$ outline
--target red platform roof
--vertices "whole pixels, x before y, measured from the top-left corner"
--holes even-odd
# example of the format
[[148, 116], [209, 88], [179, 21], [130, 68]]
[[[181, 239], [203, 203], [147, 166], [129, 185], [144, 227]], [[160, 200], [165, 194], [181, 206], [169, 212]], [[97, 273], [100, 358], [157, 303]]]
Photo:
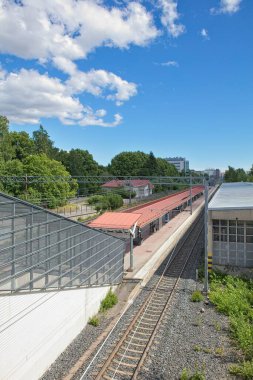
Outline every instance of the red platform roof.
[[137, 221], [141, 216], [141, 214], [131, 213], [108, 212], [107, 212], [97, 218], [90, 223], [89, 222], [89, 227], [96, 228], [106, 229], [129, 230]]
[[[142, 227], [151, 222], [161, 217], [170, 211], [181, 205], [186, 202], [190, 199], [190, 190], [189, 189], [182, 191], [163, 198], [159, 200], [149, 202], [144, 205], [140, 205], [119, 213], [117, 212], [107, 212], [88, 224], [91, 227], [105, 229], [123, 229], [127, 230], [133, 226], [137, 222], [138, 227]], [[204, 186], [196, 186], [192, 188], [192, 196], [194, 196], [204, 191]]]

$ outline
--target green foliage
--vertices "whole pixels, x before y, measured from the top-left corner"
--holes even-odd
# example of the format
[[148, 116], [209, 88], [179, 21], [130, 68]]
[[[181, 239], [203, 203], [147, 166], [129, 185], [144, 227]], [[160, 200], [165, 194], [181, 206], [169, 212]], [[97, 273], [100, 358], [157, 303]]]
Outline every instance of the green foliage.
[[197, 345], [196, 345], [193, 347], [194, 351], [198, 352], [202, 351], [201, 347]]
[[164, 159], [160, 158], [156, 158], [153, 153], [147, 154], [143, 152], [138, 151], [136, 152], [123, 152], [115, 156], [111, 161], [111, 163], [108, 167], [109, 172], [114, 175], [119, 176], [150, 176], [154, 175], [159, 176], [174, 176], [178, 175], [178, 172], [174, 165], [170, 164]]
[[230, 276], [231, 275], [213, 274], [212, 277], [210, 299], [216, 306], [219, 311], [229, 316], [231, 333], [240, 348], [241, 348], [247, 359], [253, 359], [253, 318], [252, 299], [253, 281]]
[[225, 182], [242, 182], [240, 181], [246, 182], [248, 179], [248, 177], [246, 173], [242, 168], [235, 169], [229, 165], [228, 170], [225, 171], [224, 178]]
[[35, 146], [34, 141], [30, 138], [29, 134], [23, 131], [19, 132], [11, 132], [10, 135], [10, 142], [13, 149], [13, 157], [17, 159], [22, 161], [23, 160], [28, 156], [35, 153]]
[[11, 143], [10, 135], [9, 130], [9, 122], [7, 118], [3, 116], [0, 115], [0, 159], [4, 161], [7, 161], [12, 159], [13, 157], [13, 149]]
[[53, 158], [54, 152], [54, 144], [52, 140], [50, 138], [47, 131], [46, 131], [42, 125], [40, 125], [39, 129], [33, 132], [33, 136], [34, 148], [36, 154], [44, 154], [51, 158]]
[[229, 372], [234, 375], [239, 376], [243, 379], [248, 380], [252, 380], [253, 378], [253, 360], [249, 361], [243, 361], [243, 362], [239, 364], [231, 365], [229, 368]]
[[89, 196], [88, 201], [87, 199], [89, 205], [94, 205], [103, 201], [104, 197], [103, 195], [95, 195], [90, 197]]
[[[70, 152], [65, 152], [63, 151], [59, 152], [56, 158], [62, 162], [72, 176], [97, 176], [101, 174], [101, 170], [98, 163], [94, 160], [92, 155], [86, 150], [78, 149], [71, 149]], [[97, 191], [99, 189], [99, 185], [89, 184], [83, 184], [79, 183], [79, 194], [84, 195]]]
[[116, 190], [116, 193], [122, 197], [124, 199], [131, 199], [129, 198], [134, 199], [136, 196], [136, 192], [134, 191], [129, 191], [123, 188], [120, 188]]
[[90, 318], [89, 319], [88, 324], [89, 324], [96, 327], [100, 324], [100, 320], [98, 316], [94, 315], [96, 316], [94, 316]]
[[199, 290], [197, 290], [193, 292], [191, 296], [191, 301], [194, 302], [200, 302], [204, 300], [204, 296], [202, 294]]
[[101, 312], [105, 312], [107, 310], [111, 308], [118, 303], [118, 298], [116, 294], [111, 291], [113, 290], [110, 289], [105, 298], [101, 301], [100, 310]]
[[123, 152], [117, 155], [111, 160], [111, 164], [108, 167], [109, 171], [114, 175], [119, 176], [135, 176], [140, 175], [140, 169], [143, 168], [147, 159], [148, 155], [142, 152], [138, 151], [136, 152]]
[[116, 194], [108, 192], [107, 194], [103, 195], [96, 195], [92, 196], [88, 199], [88, 203], [91, 205], [95, 205], [95, 208], [97, 212], [103, 211], [106, 210], [114, 210], [122, 206], [123, 205], [123, 201], [122, 197], [118, 194]]
[[180, 380], [188, 380], [190, 376], [189, 371], [185, 368], [184, 368], [180, 377]]
[[193, 373], [192, 374], [185, 368], [184, 368], [180, 377], [180, 380], [205, 380], [205, 376], [204, 375], [201, 371], [197, 370]]

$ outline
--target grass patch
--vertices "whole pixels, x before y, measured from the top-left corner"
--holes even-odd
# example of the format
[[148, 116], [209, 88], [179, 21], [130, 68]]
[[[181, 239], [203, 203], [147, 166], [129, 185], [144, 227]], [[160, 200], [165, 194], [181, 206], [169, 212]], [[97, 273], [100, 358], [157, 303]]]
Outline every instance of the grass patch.
[[202, 294], [199, 290], [197, 290], [193, 292], [191, 296], [191, 301], [194, 302], [200, 302], [204, 300], [204, 296]]
[[116, 294], [111, 291], [113, 290], [110, 289], [106, 296], [101, 302], [100, 308], [100, 312], [104, 312], [111, 308], [118, 303], [118, 298]]
[[205, 376], [201, 371], [197, 370], [193, 373], [190, 373], [185, 367], [181, 373], [180, 380], [205, 380]]
[[217, 321], [215, 321], [214, 324], [215, 329], [218, 333], [219, 330], [220, 332], [222, 328], [220, 323]]
[[98, 316], [94, 316], [90, 318], [88, 322], [88, 324], [89, 324], [96, 327], [100, 324], [100, 320]]
[[219, 356], [223, 356], [224, 354], [224, 348], [222, 347], [217, 347], [215, 350], [215, 355]]
[[[238, 346], [244, 354], [246, 362], [231, 367], [233, 371], [237, 371], [237, 375], [244, 376], [239, 372], [243, 370], [246, 374], [253, 370], [253, 298], [252, 294], [253, 290], [253, 281], [227, 275], [216, 273], [211, 274], [211, 285], [210, 300], [215, 304], [218, 311], [229, 316], [231, 334]], [[244, 377], [245, 379], [252, 378], [252, 374], [251, 377]]]
[[229, 368], [229, 372], [234, 375], [239, 376], [241, 376], [243, 379], [248, 380], [253, 379], [253, 360], [249, 361], [245, 361], [239, 364], [231, 365]]
[[196, 344], [193, 348], [195, 352], [199, 352], [202, 351], [201, 347], [197, 345]]

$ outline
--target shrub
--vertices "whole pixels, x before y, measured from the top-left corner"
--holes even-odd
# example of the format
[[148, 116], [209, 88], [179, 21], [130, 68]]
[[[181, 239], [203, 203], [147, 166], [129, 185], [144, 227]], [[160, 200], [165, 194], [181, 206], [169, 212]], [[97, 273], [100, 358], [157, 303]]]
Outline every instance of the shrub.
[[180, 380], [188, 380], [189, 378], [189, 373], [187, 369], [185, 368], [184, 368], [180, 377]]
[[90, 318], [88, 322], [88, 324], [89, 324], [96, 327], [100, 324], [100, 320], [98, 316], [94, 316]]
[[111, 291], [113, 290], [110, 289], [105, 298], [101, 301], [100, 310], [101, 312], [105, 312], [107, 310], [111, 308], [118, 303], [118, 298], [116, 294]]
[[216, 306], [219, 311], [229, 316], [231, 333], [248, 359], [253, 359], [253, 327], [252, 323], [253, 317], [253, 310], [251, 304], [251, 297], [253, 285], [252, 281], [230, 276], [223, 276], [218, 274], [213, 277], [211, 285], [210, 299]]
[[249, 361], [244, 361], [243, 363], [236, 365], [231, 365], [229, 368], [229, 372], [234, 375], [241, 376], [243, 379], [248, 380], [252, 379], [253, 377], [253, 360]]
[[202, 294], [199, 290], [197, 290], [193, 292], [191, 296], [191, 301], [194, 302], [199, 302], [204, 300], [204, 296]]

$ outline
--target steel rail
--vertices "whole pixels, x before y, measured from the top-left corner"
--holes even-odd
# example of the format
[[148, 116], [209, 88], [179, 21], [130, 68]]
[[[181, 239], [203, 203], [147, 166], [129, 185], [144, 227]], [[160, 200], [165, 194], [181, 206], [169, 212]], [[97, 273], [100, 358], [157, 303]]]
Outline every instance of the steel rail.
[[[96, 380], [105, 379], [115, 379], [116, 373], [124, 374], [124, 371], [119, 370], [120, 365], [125, 365], [121, 361], [125, 358], [127, 358], [126, 353], [136, 332], [137, 332], [138, 326], [136, 327], [132, 337], [127, 344], [127, 349], [123, 349], [124, 353], [121, 360], [116, 362], [118, 365], [113, 375], [114, 376], [106, 375], [107, 371], [113, 372], [109, 365], [114, 361], [115, 364], [115, 357], [118, 353], [119, 350], [123, 345], [130, 333], [133, 332], [133, 328], [138, 320], [140, 318], [139, 324], [141, 323], [145, 312], [153, 300], [157, 290], [159, 290], [159, 286], [164, 278], [166, 273], [171, 267], [176, 258], [180, 257], [179, 254], [193, 231], [199, 224], [199, 222], [203, 215], [201, 215], [175, 247], [172, 252], [160, 277], [156, 285], [136, 315], [119, 341], [111, 353], [96, 377]], [[128, 378], [135, 379], [141, 367], [150, 346], [151, 346], [157, 330], [164, 315], [171, 299], [178, 284], [180, 278], [195, 248], [203, 228], [198, 232], [196, 241], [193, 245], [186, 259], [183, 257], [184, 262], [181, 268], [174, 285], [169, 284], [169, 288], [171, 288], [169, 297], [163, 306], [157, 321], [153, 320], [155, 324], [149, 329], [152, 330], [150, 337], [145, 341], [146, 348], [141, 352], [141, 356], [134, 357], [138, 363], [137, 362], [133, 373], [125, 372]], [[134, 366], [128, 364], [129, 368]]]

